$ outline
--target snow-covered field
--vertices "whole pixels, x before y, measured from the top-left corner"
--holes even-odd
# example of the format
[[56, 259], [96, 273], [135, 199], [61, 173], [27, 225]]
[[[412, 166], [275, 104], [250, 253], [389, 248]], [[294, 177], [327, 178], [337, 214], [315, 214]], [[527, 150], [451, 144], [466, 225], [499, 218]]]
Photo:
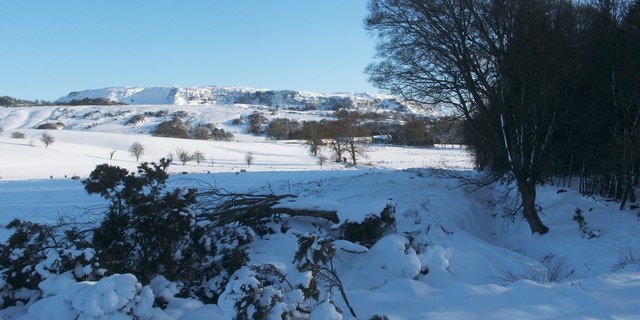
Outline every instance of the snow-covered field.
[[[215, 185], [231, 191], [298, 195], [287, 207], [312, 208], [337, 211], [340, 221], [361, 221], [369, 214], [377, 214], [388, 204], [396, 205], [396, 227], [370, 248], [338, 240], [335, 266], [358, 319], [368, 319], [374, 315], [385, 315], [392, 319], [637, 319], [640, 315], [640, 222], [633, 211], [617, 211], [617, 205], [598, 198], [585, 197], [572, 190], [559, 193], [556, 186], [541, 186], [538, 192], [543, 221], [552, 230], [544, 236], [532, 235], [523, 219], [512, 220], [503, 216], [511, 203], [499, 200], [505, 185], [475, 191], [448, 177], [443, 169], [455, 169], [459, 174], [474, 175], [471, 161], [464, 149], [428, 148], [405, 148], [371, 144], [361, 166], [349, 167], [328, 161], [321, 167], [305, 146], [296, 141], [278, 142], [247, 135], [241, 129], [230, 125], [229, 120], [252, 111], [240, 105], [220, 106], [179, 107], [236, 134], [235, 141], [217, 142], [150, 137], [148, 130], [152, 123], [123, 127], [128, 116], [117, 116], [120, 107], [34, 108], [0, 109], [0, 125], [5, 130], [0, 135], [0, 225], [14, 218], [40, 222], [53, 221], [63, 214], [83, 218], [89, 209], [106, 205], [103, 199], [86, 194], [80, 181], [70, 179], [75, 175], [85, 178], [97, 164], [106, 163], [132, 169], [138, 164], [126, 149], [135, 141], [146, 146], [141, 161], [155, 161], [178, 149], [203, 152], [208, 159], [202, 163], [173, 164], [170, 168], [172, 185], [189, 187]], [[227, 319], [230, 313], [229, 294], [223, 294], [217, 305], [206, 305], [191, 299], [171, 298], [165, 310], [150, 307], [158, 285], [145, 286], [131, 275], [114, 275], [94, 283], [51, 282], [41, 285], [46, 297], [33, 304], [0, 310], [1, 319], [123, 319], [125, 311], [143, 318], [160, 319]], [[272, 264], [293, 277], [297, 272], [292, 262], [298, 235], [311, 231], [302, 224], [290, 226], [287, 232], [268, 235], [254, 240], [250, 250], [250, 265]], [[352, 319], [345, 302], [336, 292], [332, 299], [341, 313], [331, 304], [318, 302], [310, 317], [314, 319]], [[48, 130], [57, 140], [45, 149], [34, 126], [51, 118], [54, 114], [65, 123], [65, 130]], [[577, 223], [571, 220], [577, 207], [581, 209], [588, 224], [600, 236], [592, 239], [582, 237]], [[97, 111], [115, 115], [111, 118], [97, 117], [93, 121], [82, 115]], [[249, 151], [255, 155], [255, 162], [247, 167], [245, 156]], [[26, 139], [10, 138], [13, 131], [25, 132]], [[178, 107], [146, 106], [148, 112]], [[305, 114], [299, 116], [322, 118], [323, 114]], [[4, 242], [10, 234], [2, 230], [0, 237]]]

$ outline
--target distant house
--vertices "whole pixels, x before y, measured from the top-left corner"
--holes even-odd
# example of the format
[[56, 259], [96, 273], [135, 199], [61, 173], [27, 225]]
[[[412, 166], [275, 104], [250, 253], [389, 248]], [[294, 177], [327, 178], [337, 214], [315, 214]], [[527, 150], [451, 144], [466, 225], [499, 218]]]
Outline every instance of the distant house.
[[373, 135], [372, 138], [372, 142], [375, 143], [390, 143], [392, 140], [392, 136], [389, 134], [385, 134], [383, 135]]

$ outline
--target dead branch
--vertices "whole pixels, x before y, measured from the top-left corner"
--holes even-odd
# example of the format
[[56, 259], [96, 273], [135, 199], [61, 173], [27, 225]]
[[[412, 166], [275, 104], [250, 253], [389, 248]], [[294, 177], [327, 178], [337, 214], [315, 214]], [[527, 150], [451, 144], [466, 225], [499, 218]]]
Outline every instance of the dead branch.
[[336, 211], [330, 211], [307, 209], [296, 209], [281, 207], [273, 208], [280, 203], [282, 199], [295, 198], [298, 196], [291, 194], [278, 195], [272, 194], [258, 194], [232, 193], [219, 189], [213, 189], [203, 192], [199, 192], [197, 196], [201, 205], [198, 220], [211, 220], [215, 225], [220, 226], [236, 222], [246, 225], [255, 225], [271, 217], [281, 214], [286, 214], [292, 216], [301, 216], [314, 217], [326, 219], [335, 223], [339, 222]]

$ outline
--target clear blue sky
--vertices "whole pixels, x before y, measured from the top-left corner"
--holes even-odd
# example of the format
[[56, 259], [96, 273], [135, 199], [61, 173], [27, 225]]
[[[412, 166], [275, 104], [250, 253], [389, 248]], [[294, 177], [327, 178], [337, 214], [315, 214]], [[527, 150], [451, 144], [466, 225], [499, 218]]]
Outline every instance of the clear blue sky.
[[100, 1], [78, 0], [1, 0], [0, 8], [0, 94], [26, 99], [54, 100], [72, 91], [113, 86], [172, 86], [232, 85], [274, 89], [289, 89], [322, 92], [378, 92], [367, 81], [363, 70], [373, 58], [375, 42], [362, 27], [367, 10], [367, 0], [118, 0]]

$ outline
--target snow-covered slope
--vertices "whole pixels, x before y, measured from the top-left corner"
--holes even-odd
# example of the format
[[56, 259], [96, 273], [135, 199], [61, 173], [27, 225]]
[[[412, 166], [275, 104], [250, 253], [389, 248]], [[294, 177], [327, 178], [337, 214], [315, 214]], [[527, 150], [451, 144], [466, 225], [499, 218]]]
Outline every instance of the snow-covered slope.
[[396, 110], [405, 112], [422, 113], [431, 110], [426, 106], [407, 102], [393, 96], [381, 94], [353, 93], [337, 93], [329, 94], [306, 92], [290, 90], [273, 90], [238, 87], [210, 86], [203, 87], [115, 87], [72, 92], [56, 101], [60, 103], [66, 103], [75, 100], [103, 98], [133, 105], [165, 104], [186, 105], [217, 104], [243, 104], [262, 105], [271, 107], [313, 110], [333, 110], [341, 108], [356, 109], [365, 111], [388, 110]]

